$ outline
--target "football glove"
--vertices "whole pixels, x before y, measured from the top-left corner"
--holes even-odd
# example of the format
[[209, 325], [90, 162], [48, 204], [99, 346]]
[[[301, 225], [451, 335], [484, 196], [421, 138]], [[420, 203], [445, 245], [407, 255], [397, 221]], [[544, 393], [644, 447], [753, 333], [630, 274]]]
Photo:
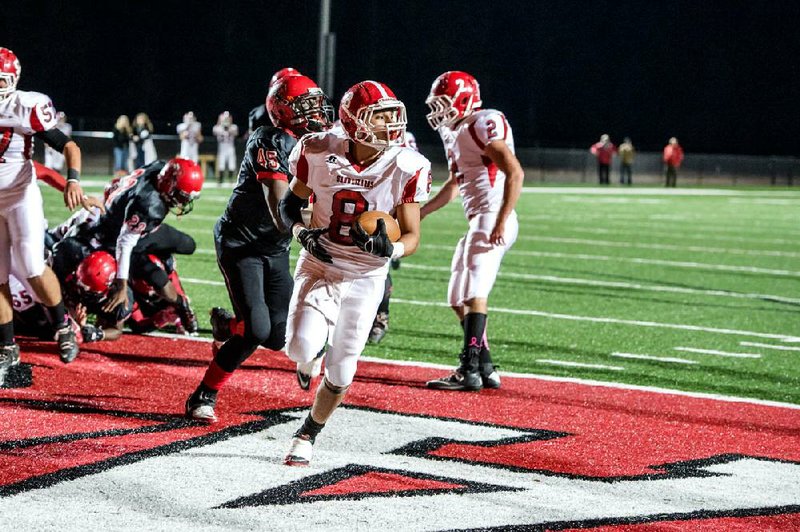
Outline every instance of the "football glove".
[[376, 228], [372, 235], [368, 235], [358, 223], [354, 223], [350, 229], [350, 236], [356, 246], [368, 253], [381, 257], [391, 257], [394, 250], [394, 247], [387, 235], [385, 223], [383, 219], [378, 219], [376, 223]]
[[321, 228], [311, 229], [303, 228], [297, 232], [296, 237], [299, 243], [313, 256], [319, 260], [326, 263], [333, 263], [332, 258], [319, 241], [319, 237], [323, 234], [328, 231], [328, 228]]

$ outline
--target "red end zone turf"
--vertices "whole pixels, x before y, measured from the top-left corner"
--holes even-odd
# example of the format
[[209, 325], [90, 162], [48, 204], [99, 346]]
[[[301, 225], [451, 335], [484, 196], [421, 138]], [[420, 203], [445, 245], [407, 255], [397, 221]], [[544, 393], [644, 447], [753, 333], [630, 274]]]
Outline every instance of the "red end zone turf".
[[[353, 463], [324, 472], [310, 467], [306, 477], [263, 492], [219, 502], [218, 508], [262, 508], [278, 498], [285, 516], [289, 504], [349, 500], [365, 504], [373, 497], [434, 497], [446, 491], [485, 501], [487, 492], [510, 497], [529, 488], [511, 477], [566, 483], [562, 510], [547, 518], [560, 499], [521, 497], [519, 515], [475, 516], [461, 527], [527, 526], [563, 529], [599, 527], [643, 532], [671, 527], [709, 530], [800, 529], [800, 409], [537, 379], [504, 377], [502, 389], [474, 393], [457, 393], [426, 390], [424, 381], [441, 375], [442, 370], [362, 361], [342, 411], [336, 413], [328, 425], [346, 428], [351, 415], [379, 416], [391, 414], [388, 426], [400, 436], [416, 423], [442, 422], [440, 426], [510, 433], [491, 441], [468, 441], [447, 429], [378, 452], [450, 468], [432, 472]], [[293, 364], [283, 354], [259, 350], [221, 391], [217, 411], [221, 423], [207, 428], [182, 419], [183, 402], [201, 379], [210, 356], [209, 343], [129, 335], [119, 342], [90, 344], [73, 364], [62, 365], [51, 344], [29, 343], [23, 346], [22, 363], [31, 365], [32, 385], [0, 390], [0, 506], [39, 488], [41, 498], [60, 484], [159, 456], [166, 456], [263, 431], [287, 421], [281, 416], [308, 408], [313, 395], [297, 388]], [[603, 490], [635, 486], [658, 492], [673, 490], [677, 499], [691, 494], [692, 502], [665, 512], [661, 501], [650, 509], [625, 510], [625, 495], [619, 510], [611, 507], [571, 512], [569, 502]], [[694, 493], [739, 475], [757, 484], [760, 494], [775, 490], [768, 503], [728, 490]], [[482, 478], [453, 475], [453, 465], [469, 470], [482, 465]], [[775, 473], [774, 467], [790, 468], [787, 481]], [[647, 496], [631, 496], [630, 505], [641, 505]], [[313, 465], [325, 469], [324, 457]], [[449, 528], [447, 520], [432, 528]], [[324, 440], [332, 429], [326, 428], [319, 440]]]

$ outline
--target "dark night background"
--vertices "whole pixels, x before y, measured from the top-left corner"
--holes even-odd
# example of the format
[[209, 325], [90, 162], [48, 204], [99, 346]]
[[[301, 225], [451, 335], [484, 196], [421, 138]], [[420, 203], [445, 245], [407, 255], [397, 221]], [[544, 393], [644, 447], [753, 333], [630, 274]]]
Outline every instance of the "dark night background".
[[[664, 2], [406, 1], [332, 0], [331, 29], [337, 37], [335, 100], [353, 83], [370, 78], [386, 82], [407, 105], [411, 129], [423, 144], [437, 140], [426, 124], [424, 100], [435, 77], [445, 70], [467, 70], [479, 79], [485, 106], [504, 110], [514, 128], [517, 146], [586, 147], [605, 131], [616, 141], [628, 134], [641, 149], [660, 149], [673, 134], [691, 152], [796, 155], [800, 144], [800, 2]], [[47, 93], [76, 127], [110, 130], [117, 115], [149, 112], [159, 133], [174, 133], [174, 124], [187, 110], [195, 110], [208, 133], [221, 110], [230, 110], [240, 127], [246, 127], [246, 111], [263, 100], [269, 78], [275, 70], [290, 65], [315, 78], [319, 0], [215, 2], [52, 2], [20, 0], [6, 4], [0, 23], [0, 45], [14, 49], [24, 68], [19, 88]]]

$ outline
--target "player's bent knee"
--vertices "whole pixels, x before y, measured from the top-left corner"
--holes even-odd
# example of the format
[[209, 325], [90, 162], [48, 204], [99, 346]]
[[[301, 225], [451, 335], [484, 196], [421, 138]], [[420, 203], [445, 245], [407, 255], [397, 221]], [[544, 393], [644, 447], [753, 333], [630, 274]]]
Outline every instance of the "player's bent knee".
[[327, 390], [336, 395], [341, 395], [345, 393], [350, 386], [350, 384], [344, 385], [336, 385], [330, 382], [330, 381], [326, 375], [323, 380], [323, 383]]
[[299, 336], [286, 337], [285, 346], [285, 351], [288, 357], [295, 362], [300, 363], [308, 363], [314, 358], [319, 351], [318, 347], [315, 351], [313, 343]]

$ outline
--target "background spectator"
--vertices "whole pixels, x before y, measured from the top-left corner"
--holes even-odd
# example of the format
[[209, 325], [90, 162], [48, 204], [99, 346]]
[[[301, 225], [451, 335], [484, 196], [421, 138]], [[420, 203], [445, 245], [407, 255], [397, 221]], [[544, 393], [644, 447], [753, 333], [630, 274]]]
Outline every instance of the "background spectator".
[[635, 156], [636, 151], [629, 137], [625, 137], [623, 143], [619, 146], [618, 153], [620, 157], [620, 184], [632, 185], [632, 166]]
[[145, 150], [145, 143], [148, 139], [152, 146], [152, 140], [151, 135], [153, 131], [153, 126], [147, 114], [143, 113], [138, 113], [135, 118], [133, 129], [133, 134], [132, 139], [135, 146], [136, 152], [134, 167], [138, 168], [142, 166], [146, 163]]
[[676, 137], [669, 138], [669, 141], [663, 151], [663, 160], [665, 164], [666, 187], [676, 187], [677, 171], [681, 164], [684, 157], [684, 153], [682, 147], [680, 146]]
[[[45, 144], [44, 165], [60, 172], [64, 170], [65, 159], [64, 155], [47, 144]], [[58, 112], [56, 128], [69, 137], [72, 133], [72, 125], [66, 122], [66, 115], [62, 112]]]
[[180, 157], [188, 159], [198, 163], [199, 157], [199, 144], [203, 142], [203, 137], [201, 131], [201, 123], [197, 121], [193, 112], [189, 111], [183, 117], [183, 122], [177, 126], [177, 132], [181, 140], [180, 149]]
[[235, 140], [239, 134], [239, 130], [237, 125], [233, 123], [231, 112], [225, 111], [219, 115], [217, 124], [213, 127], [213, 132], [217, 139], [218, 143], [218, 149], [216, 161], [218, 182], [223, 183], [229, 171], [232, 177], [237, 169], [237, 164], [235, 146]]
[[132, 135], [132, 129], [128, 115], [120, 115], [116, 121], [113, 133], [114, 174], [118, 176], [125, 175], [128, 173], [129, 143]]
[[613, 143], [611, 143], [610, 138], [608, 134], [603, 134], [598, 142], [591, 146], [590, 151], [596, 156], [598, 165], [598, 176], [599, 184], [604, 185], [609, 185], [609, 174], [611, 162], [614, 154], [617, 150]]

